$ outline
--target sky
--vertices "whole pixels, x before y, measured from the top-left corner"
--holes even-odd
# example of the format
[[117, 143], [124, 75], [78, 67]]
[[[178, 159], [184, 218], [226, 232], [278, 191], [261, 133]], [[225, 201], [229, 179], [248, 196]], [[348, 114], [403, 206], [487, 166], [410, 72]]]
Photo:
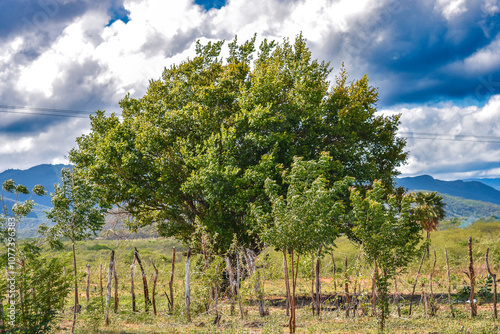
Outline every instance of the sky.
[[75, 139], [90, 129], [88, 114], [98, 109], [120, 113], [118, 103], [127, 93], [137, 98], [145, 94], [150, 79], [159, 79], [164, 68], [180, 62], [193, 55], [196, 41], [232, 40], [236, 34], [241, 42], [257, 34], [257, 41], [267, 38], [281, 41], [285, 38], [293, 39], [302, 32], [315, 59], [330, 61], [333, 68], [331, 81], [343, 63], [353, 81], [367, 73], [371, 84], [379, 89], [378, 111], [382, 115], [402, 114], [398, 135], [407, 138], [408, 162], [399, 169], [403, 177], [428, 174], [441, 179], [487, 178], [500, 177], [500, 0], [428, 0], [414, 1], [392, 0], [75, 0], [1, 0], [0, 5], [0, 171], [12, 168], [25, 169], [43, 163], [66, 163], [69, 150], [76, 146]]

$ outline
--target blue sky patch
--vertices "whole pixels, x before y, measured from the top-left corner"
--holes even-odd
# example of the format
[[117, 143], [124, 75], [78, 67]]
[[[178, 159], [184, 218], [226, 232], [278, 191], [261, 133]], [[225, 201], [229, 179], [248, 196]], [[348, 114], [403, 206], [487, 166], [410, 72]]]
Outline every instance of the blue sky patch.
[[207, 11], [213, 8], [218, 9], [219, 9], [226, 5], [226, 1], [224, 0], [195, 0], [195, 4], [200, 5], [198, 6], [203, 6]]
[[120, 20], [126, 24], [130, 21], [129, 14], [130, 16], [130, 11], [127, 10], [122, 6], [118, 7], [113, 7], [108, 10], [108, 14], [112, 17], [111, 18], [107, 25], [108, 26], [112, 25], [116, 21]]

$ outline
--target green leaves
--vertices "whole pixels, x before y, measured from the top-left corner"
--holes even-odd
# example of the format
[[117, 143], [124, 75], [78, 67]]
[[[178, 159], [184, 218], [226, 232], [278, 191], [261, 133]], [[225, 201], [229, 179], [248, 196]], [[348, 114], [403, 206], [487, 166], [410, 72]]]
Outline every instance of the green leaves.
[[331, 245], [340, 232], [340, 220], [344, 214], [345, 206], [341, 199], [352, 181], [349, 177], [336, 182], [331, 186], [324, 175], [334, 168], [335, 164], [327, 153], [323, 153], [318, 161], [305, 161], [301, 158], [296, 157], [289, 173], [283, 172], [283, 181], [288, 187], [285, 197], [281, 192], [282, 187], [274, 180], [267, 179], [265, 185], [266, 194], [270, 197], [271, 207], [271, 214], [265, 214], [263, 210], [254, 205], [253, 212], [259, 223], [257, 228], [260, 232], [262, 240], [280, 250], [293, 250], [300, 254], [317, 251], [322, 244]]
[[405, 267], [408, 263], [417, 253], [417, 247], [422, 239], [422, 227], [412, 214], [412, 195], [406, 194], [402, 196], [401, 203], [398, 203], [396, 196], [392, 194], [387, 195], [387, 191], [381, 182], [377, 181], [364, 197], [359, 190], [354, 189], [350, 192], [353, 209], [352, 214], [355, 224], [353, 230], [354, 234], [361, 242], [361, 246], [369, 261], [377, 263], [379, 267], [387, 271], [388, 276], [394, 275], [398, 269]]
[[351, 200], [353, 208], [352, 215], [354, 222], [353, 232], [356, 238], [360, 240], [362, 249], [368, 261], [374, 264], [375, 270], [374, 275], [378, 292], [381, 297], [378, 303], [381, 311], [379, 315], [381, 330], [384, 329], [385, 316], [389, 313], [389, 306], [387, 298], [390, 281], [400, 270], [405, 269], [411, 260], [417, 255], [419, 250], [418, 246], [422, 238], [422, 225], [414, 218], [412, 206], [413, 196], [409, 194], [395, 194], [385, 188], [380, 180], [373, 183], [373, 189], [367, 191], [365, 196], [357, 189], [351, 189]]
[[2, 212], [0, 215], [0, 222], [5, 220], [7, 216], [10, 216], [9, 210], [9, 206], [5, 204], [4, 191], [16, 194], [16, 199], [14, 203], [11, 208], [13, 218], [16, 218], [18, 220], [29, 215], [32, 211], [35, 203], [31, 198], [34, 195], [42, 196], [47, 194], [44, 187], [40, 185], [35, 185], [32, 190], [30, 198], [23, 202], [18, 202], [18, 195], [29, 195], [30, 192], [26, 186], [14, 183], [16, 182], [12, 178], [3, 182], [2, 186], [2, 194], [1, 198], [2, 206]]
[[444, 218], [445, 216], [443, 197], [437, 194], [437, 192], [419, 192], [414, 195], [414, 200], [416, 205], [413, 209], [413, 214], [416, 220], [420, 222], [425, 230], [429, 232], [433, 230], [436, 230], [440, 220]]
[[10, 179], [3, 182], [2, 189], [5, 191], [13, 193], [12, 192], [14, 191], [15, 187], [15, 183], [13, 179]]
[[58, 244], [56, 240], [63, 236], [67, 237], [73, 242], [85, 239], [96, 234], [101, 229], [104, 222], [104, 214], [108, 208], [99, 206], [99, 201], [98, 194], [92, 188], [87, 181], [69, 169], [62, 169], [62, 183], [55, 185], [55, 192], [52, 196], [52, 201], [53, 207], [50, 211], [46, 212], [47, 218], [56, 224], [49, 229], [44, 228], [38, 229], [48, 237], [50, 244], [57, 246]]

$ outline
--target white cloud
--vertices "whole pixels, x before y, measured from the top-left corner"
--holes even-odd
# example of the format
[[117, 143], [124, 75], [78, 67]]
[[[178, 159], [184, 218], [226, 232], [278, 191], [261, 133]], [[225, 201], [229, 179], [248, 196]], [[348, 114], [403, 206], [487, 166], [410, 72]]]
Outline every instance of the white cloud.
[[408, 164], [400, 168], [403, 175], [417, 175], [426, 173], [447, 178], [454, 178], [480, 176], [500, 176], [500, 173], [494, 174], [500, 165], [500, 95], [495, 95], [482, 107], [459, 107], [451, 104], [439, 106], [403, 107], [397, 107], [380, 111], [384, 114], [396, 114], [401, 113], [401, 125], [399, 129], [401, 136], [408, 138], [406, 148], [409, 152]]
[[90, 127], [89, 120], [73, 118], [65, 122], [56, 124], [41, 132], [24, 135], [8, 134], [0, 135], [0, 141], [2, 144], [0, 147], [0, 171], [11, 168], [26, 169], [38, 164], [47, 163], [67, 163], [66, 157], [69, 152], [75, 145], [76, 137], [88, 131]]
[[482, 6], [483, 11], [488, 14], [491, 15], [493, 15], [500, 12], [500, 2], [499, 4], [498, 0], [484, 0]]
[[463, 73], [470, 76], [479, 76], [487, 74], [500, 69], [500, 57], [498, 56], [500, 53], [500, 34], [486, 46], [478, 50], [468, 57], [462, 60], [456, 61], [448, 66], [448, 70], [450, 70], [454, 73]]
[[445, 19], [449, 21], [462, 14], [467, 11], [466, 4], [466, 0], [437, 0], [435, 5], [435, 9], [439, 11]]
[[[194, 54], [194, 42], [198, 39], [231, 39], [237, 34], [240, 41], [250, 39], [257, 32], [259, 39], [268, 38], [281, 40], [284, 36], [292, 38], [300, 32], [311, 42], [311, 48], [321, 54], [321, 49], [328, 46], [324, 42], [333, 35], [355, 29], [360, 18], [382, 7], [384, 3], [377, 3], [367, 0], [334, 0], [302, 1], [259, 0], [251, 2], [244, 0], [232, 0], [219, 10], [205, 11], [191, 0], [168, 1], [156, 0], [141, 1], [130, 0], [124, 2], [124, 6], [130, 13], [130, 21], [126, 24], [119, 20], [106, 28], [109, 19], [103, 8], [89, 11], [76, 18], [65, 28], [60, 36], [35, 59], [10, 71], [9, 78], [16, 77], [13, 87], [25, 97], [25, 104], [36, 104], [50, 99], [64, 102], [64, 92], [59, 91], [58, 83], [64, 80], [74, 81], [70, 89], [81, 89], [83, 94], [90, 92], [84, 79], [68, 77], [75, 67], [85, 67], [90, 63], [97, 64], [100, 70], [95, 70], [99, 75], [91, 78], [95, 83], [107, 87], [103, 99], [109, 105], [113, 105], [129, 91], [134, 97], [144, 95], [149, 79], [159, 77], [164, 67], [181, 61]], [[0, 54], [0, 59], [10, 59], [19, 49], [20, 42], [15, 42], [8, 53]], [[0, 77], [5, 69], [0, 64]]]
[[[117, 109], [117, 102], [129, 91], [134, 98], [145, 94], [150, 79], [160, 77], [164, 68], [194, 55], [194, 43], [198, 38], [203, 41], [224, 39], [230, 40], [237, 34], [239, 41], [247, 40], [257, 32], [259, 41], [264, 38], [280, 40], [284, 37], [293, 38], [302, 31], [315, 58], [336, 61], [333, 65], [338, 67], [343, 60], [354, 79], [366, 73], [370, 61], [364, 58], [364, 51], [372, 46], [392, 48], [391, 34], [404, 34], [390, 25], [406, 19], [398, 16], [406, 4], [398, 0], [371, 1], [367, 0], [299, 0], [295, 1], [275, 0], [230, 0], [219, 10], [206, 11], [191, 0], [166, 1], [162, 0], [124, 0], [124, 7], [130, 12], [128, 24], [118, 21], [106, 28], [109, 19], [105, 6], [99, 6], [75, 18], [58, 36], [31, 58], [22, 54], [28, 47], [28, 37], [20, 37], [0, 46], [0, 97], [13, 100], [10, 104], [43, 107], [86, 109], [83, 105], [97, 109]], [[475, 134], [500, 136], [500, 131], [495, 124], [500, 124], [500, 100], [495, 96], [484, 107], [432, 106], [406, 108], [396, 107], [384, 112], [403, 112], [403, 131], [452, 134]], [[12, 167], [27, 167], [44, 162], [65, 161], [64, 155], [74, 144], [74, 139], [88, 128], [88, 121], [70, 120], [42, 129], [37, 133], [17, 138], [12, 135], [3, 135], [2, 140], [11, 145], [2, 147], [0, 169]], [[499, 148], [487, 143], [410, 139], [407, 147], [411, 150], [410, 163], [401, 170], [409, 174], [439, 169], [445, 165], [462, 165], [467, 163], [499, 161]], [[489, 45], [450, 67], [453, 73], [463, 72], [472, 75], [482, 75], [499, 68], [500, 36]], [[438, 0], [433, 9], [450, 22], [465, 13], [471, 5], [463, 0]], [[412, 82], [412, 90], [427, 90], [438, 84], [438, 80], [433, 77]], [[484, 0], [481, 9], [490, 16], [499, 11], [497, 0]], [[387, 75], [379, 76], [379, 81], [388, 86], [396, 82], [400, 74], [387, 71]], [[389, 59], [405, 58], [405, 48], [394, 47], [394, 53]], [[19, 121], [19, 116], [11, 115], [0, 119], [6, 125]], [[383, 50], [371, 57], [383, 57]], [[491, 88], [483, 85], [481, 93]]]

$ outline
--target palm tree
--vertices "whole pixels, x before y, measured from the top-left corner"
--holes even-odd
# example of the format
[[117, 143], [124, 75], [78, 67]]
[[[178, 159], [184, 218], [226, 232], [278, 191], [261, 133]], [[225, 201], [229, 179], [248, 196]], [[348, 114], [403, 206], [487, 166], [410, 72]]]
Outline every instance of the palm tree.
[[417, 219], [423, 227], [427, 234], [427, 239], [431, 238], [430, 237], [430, 232], [437, 229], [440, 220], [441, 220], [445, 217], [445, 213], [444, 206], [447, 204], [443, 202], [443, 197], [437, 194], [437, 192], [418, 192], [415, 197], [415, 201], [416, 205], [414, 209], [414, 214], [416, 215]]

